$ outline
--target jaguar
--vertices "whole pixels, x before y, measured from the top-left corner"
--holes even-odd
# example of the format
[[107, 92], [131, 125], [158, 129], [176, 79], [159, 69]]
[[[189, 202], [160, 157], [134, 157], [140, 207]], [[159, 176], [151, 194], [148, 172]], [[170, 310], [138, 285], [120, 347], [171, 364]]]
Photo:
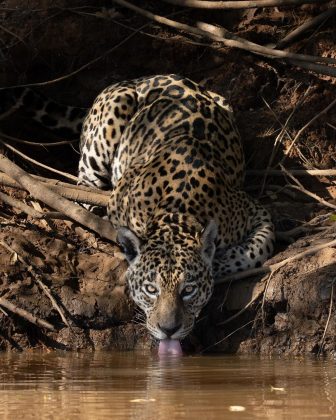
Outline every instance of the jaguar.
[[[274, 246], [274, 229], [269, 212], [243, 190], [244, 156], [239, 133], [234, 121], [232, 109], [224, 97], [205, 88], [187, 78], [173, 74], [145, 77], [113, 84], [99, 94], [88, 112], [74, 108], [59, 106], [52, 102], [48, 104], [29, 90], [18, 90], [12, 110], [33, 101], [38, 112], [31, 116], [46, 126], [70, 129], [80, 134], [79, 184], [111, 191], [106, 216], [118, 232], [118, 242], [128, 262], [126, 277], [130, 296], [146, 315], [146, 325], [151, 334], [159, 340], [181, 340], [191, 332], [198, 316], [212, 295], [216, 281], [229, 274], [261, 266], [272, 254]], [[100, 209], [90, 208], [96, 212]]]
[[118, 231], [118, 241], [129, 264], [126, 277], [131, 297], [145, 313], [147, 329], [158, 339], [182, 339], [190, 333], [198, 316], [211, 297], [216, 280], [228, 274], [260, 266], [272, 254], [274, 243], [274, 230], [269, 212], [243, 191], [244, 169], [244, 157], [239, 134], [233, 119], [233, 112], [226, 100], [220, 95], [205, 89], [187, 78], [172, 74], [146, 77], [114, 84], [108, 87], [99, 94], [83, 123], [81, 138], [81, 156], [79, 164], [79, 183], [111, 191], [107, 212], [107, 217]]

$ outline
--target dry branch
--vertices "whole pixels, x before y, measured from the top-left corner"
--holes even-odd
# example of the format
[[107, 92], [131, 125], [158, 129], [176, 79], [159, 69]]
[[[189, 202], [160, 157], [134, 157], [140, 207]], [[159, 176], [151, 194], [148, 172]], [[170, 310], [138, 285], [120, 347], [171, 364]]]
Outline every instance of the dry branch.
[[72, 144], [77, 143], [80, 141], [78, 139], [72, 140], [61, 140], [54, 142], [39, 142], [20, 139], [0, 132], [0, 137], [2, 137], [15, 143], [23, 144], [34, 147], [46, 147], [44, 148], [50, 147], [54, 147]]
[[76, 182], [78, 181], [78, 178], [72, 175], [58, 170], [50, 167], [35, 160], [35, 159], [31, 158], [18, 150], [14, 148], [14, 147], [0, 139], [0, 142], [10, 150], [24, 159], [32, 163], [37, 166], [42, 167], [42, 168], [55, 173]]
[[336, 209], [336, 205], [332, 204], [315, 194], [306, 189], [294, 176], [287, 172], [287, 171], [280, 163], [280, 166], [283, 172], [291, 179], [297, 184], [295, 185], [289, 184], [288, 186], [291, 188], [298, 190], [311, 197], [325, 206], [334, 209]]
[[[261, 7], [272, 7], [291, 6], [289, 5], [295, 6], [299, 5], [306, 4], [316, 3], [316, 0], [256, 0], [252, 1], [248, 0], [226, 1], [218, 1], [196, 0], [163, 0], [167, 3], [184, 7], [207, 9], [247, 9]], [[330, 0], [320, 0], [321, 4]]]
[[[209, 31], [178, 22], [156, 14], [154, 14], [144, 9], [134, 5], [124, 0], [113, 0], [113, 2], [134, 11], [139, 14], [158, 23], [195, 35], [205, 37], [231, 48], [236, 48], [244, 50], [267, 57], [281, 59], [287, 61], [292, 60], [296, 60], [298, 64], [294, 64], [299, 66], [301, 62], [312, 64], [316, 62], [323, 62], [331, 64], [336, 64], [336, 60], [328, 57], [317, 57], [308, 55], [291, 53], [262, 46], [238, 37], [222, 28], [218, 28], [210, 24], [203, 24], [203, 28], [207, 25]], [[332, 75], [336, 78], [336, 68], [325, 66], [319, 66], [319, 73], [324, 74]], [[215, 34], [214, 30], [221, 31], [221, 35]]]
[[319, 118], [326, 113], [336, 105], [336, 99], [334, 99], [328, 106], [323, 109], [317, 114], [300, 129], [295, 136], [291, 143], [289, 147], [285, 152], [284, 155], [285, 155], [281, 162], [283, 162], [285, 158], [289, 155], [294, 145], [303, 132], [315, 121]]
[[36, 272], [34, 268], [23, 256], [19, 254], [17, 250], [12, 249], [6, 242], [0, 241], [1, 245], [11, 253], [15, 253], [18, 257], [18, 260], [24, 265], [27, 270], [33, 277], [35, 282], [40, 286], [42, 290], [51, 302], [52, 305], [56, 310], [59, 314], [63, 322], [66, 326], [70, 328], [70, 326], [61, 307], [59, 306], [48, 287], [45, 283], [41, 280], [42, 276]]
[[[33, 179], [42, 182], [51, 190], [63, 197], [72, 201], [104, 207], [106, 207], [109, 199], [110, 192], [98, 190], [83, 186], [78, 186], [51, 179], [40, 177], [33, 175], [29, 174]], [[0, 173], [0, 185], [26, 190], [23, 186], [4, 173]]]
[[51, 331], [55, 331], [55, 329], [53, 325], [46, 321], [37, 317], [29, 312], [23, 309], [18, 307], [6, 299], [2, 297], [0, 297], [0, 305], [15, 314], [19, 316], [40, 327], [43, 327]]
[[311, 255], [327, 247], [332, 247], [336, 246], [336, 239], [319, 245], [310, 247], [308, 250], [304, 251], [293, 256], [285, 259], [277, 263], [270, 265], [252, 269], [230, 275], [227, 276], [221, 279], [216, 280], [216, 285], [218, 285], [255, 276], [270, 273], [284, 266], [288, 263], [302, 258], [306, 256]]
[[294, 30], [285, 36], [282, 40], [277, 43], [276, 48], [279, 49], [286, 47], [306, 31], [322, 23], [328, 19], [336, 13], [336, 7], [331, 7], [317, 16], [305, 22]]
[[325, 338], [329, 325], [332, 314], [333, 303], [334, 297], [334, 280], [331, 285], [330, 301], [328, 315], [327, 321], [325, 326], [319, 349], [317, 356], [321, 356], [320, 355], [323, 349]]
[[336, 71], [335, 67], [331, 67], [317, 64], [312, 62], [306, 62], [300, 61], [293, 59], [288, 59], [287, 61], [294, 66], [299, 67], [300, 67], [309, 71], [312, 71], [316, 73], [321, 74], [335, 78], [336, 76]]
[[51, 302], [52, 305], [59, 314], [64, 324], [69, 328], [70, 328], [70, 326], [65, 316], [64, 312], [60, 306], [58, 304], [46, 284], [43, 283], [43, 281], [37, 278], [35, 278], [36, 283], [37, 282]]
[[12, 207], [16, 208], [28, 215], [34, 218], [43, 218], [43, 213], [40, 212], [31, 207], [24, 203], [4, 193], [0, 192], [0, 200], [9, 205]]
[[[215, 41], [221, 42], [228, 46], [236, 47], [268, 57], [289, 60], [289, 59], [311, 63], [318, 62], [322, 62], [330, 64], [336, 64], [336, 60], [332, 58], [315, 56], [303, 54], [298, 54], [263, 46], [250, 41], [248, 41], [236, 35], [222, 27], [203, 22], [198, 22], [197, 24], [198, 28], [190, 28], [197, 29], [203, 32], [203, 36], [208, 36]], [[112, 0], [115, 1], [125, 1], [123, 0]], [[232, 43], [232, 45], [228, 44]]]
[[57, 212], [46, 212], [48, 213], [41, 212], [31, 207], [23, 202], [12, 197], [0, 191], [0, 200], [14, 208], [16, 208], [24, 213], [29, 216], [38, 219], [47, 219], [49, 220], [54, 219], [69, 220], [63, 213]]
[[76, 204], [75, 204], [53, 191], [43, 183], [39, 182], [4, 156], [5, 155], [0, 154], [0, 170], [6, 173], [25, 188], [36, 199], [41, 201], [50, 207], [53, 208], [69, 217], [73, 220], [99, 234], [100, 236], [115, 242], [116, 238], [116, 232], [111, 223], [98, 217]]

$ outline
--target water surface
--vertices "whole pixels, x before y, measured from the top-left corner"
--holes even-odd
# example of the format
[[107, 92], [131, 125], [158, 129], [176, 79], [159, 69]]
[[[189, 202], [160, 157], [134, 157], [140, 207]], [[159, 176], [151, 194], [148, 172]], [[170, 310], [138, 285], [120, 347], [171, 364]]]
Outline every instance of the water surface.
[[226, 356], [194, 356], [158, 358], [155, 354], [135, 353], [131, 352], [117, 353], [100, 352], [92, 353], [45, 353], [34, 352], [19, 354], [0, 354], [0, 419], [82, 419], [185, 419], [290, 419], [309, 419], [336, 418], [336, 370], [333, 362], [328, 361], [277, 359], [261, 359], [254, 357]]

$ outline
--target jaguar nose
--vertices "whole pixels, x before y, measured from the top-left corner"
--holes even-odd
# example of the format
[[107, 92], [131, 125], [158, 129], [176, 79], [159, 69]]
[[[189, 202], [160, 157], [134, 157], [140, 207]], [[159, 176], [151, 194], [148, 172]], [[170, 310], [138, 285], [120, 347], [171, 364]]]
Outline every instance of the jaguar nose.
[[176, 332], [181, 328], [182, 324], [177, 325], [172, 327], [160, 326], [162, 325], [158, 324], [159, 329], [168, 336], [166, 337], [169, 338]]

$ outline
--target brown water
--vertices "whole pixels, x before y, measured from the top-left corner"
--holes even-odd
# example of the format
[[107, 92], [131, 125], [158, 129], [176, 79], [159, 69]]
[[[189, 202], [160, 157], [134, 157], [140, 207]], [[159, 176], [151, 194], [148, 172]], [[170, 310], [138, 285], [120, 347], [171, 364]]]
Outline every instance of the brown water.
[[336, 418], [336, 369], [334, 363], [312, 360], [264, 359], [234, 356], [186, 356], [181, 358], [171, 357], [160, 359], [153, 354], [96, 352], [92, 354], [34, 353], [27, 354], [0, 354], [0, 419], [82, 419], [156, 419], [240, 419], [307, 419]]

